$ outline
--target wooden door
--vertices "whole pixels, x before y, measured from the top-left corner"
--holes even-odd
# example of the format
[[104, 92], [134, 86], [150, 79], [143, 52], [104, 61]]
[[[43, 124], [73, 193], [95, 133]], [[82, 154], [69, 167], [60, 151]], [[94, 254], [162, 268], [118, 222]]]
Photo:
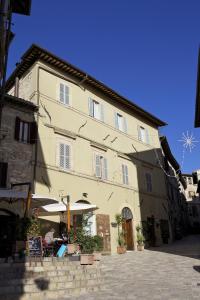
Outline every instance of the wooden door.
[[133, 250], [134, 247], [133, 242], [133, 234], [132, 221], [131, 219], [129, 220], [124, 220], [122, 224], [123, 231], [124, 233], [124, 237], [127, 249], [128, 250]]
[[97, 235], [102, 236], [103, 238], [103, 253], [110, 253], [111, 251], [110, 234], [110, 219], [109, 215], [101, 214], [97, 214], [96, 217], [97, 231]]

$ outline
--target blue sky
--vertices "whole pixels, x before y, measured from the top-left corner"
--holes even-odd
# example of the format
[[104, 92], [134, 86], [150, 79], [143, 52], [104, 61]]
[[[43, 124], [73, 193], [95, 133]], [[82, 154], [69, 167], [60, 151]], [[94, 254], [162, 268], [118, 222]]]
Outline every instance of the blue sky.
[[[162, 134], [167, 135], [172, 151], [178, 162], [181, 163], [183, 147], [179, 140], [184, 132], [188, 130], [200, 141], [200, 129], [194, 129], [194, 120], [196, 85], [197, 59], [200, 36], [200, 0], [142, 0], [138, 1], [134, 0], [101, 0], [69, 1], [63, 0], [51, 1], [32, 0], [32, 9], [30, 17], [13, 15], [13, 31], [16, 35], [10, 48], [8, 68], [8, 76], [23, 53], [32, 43], [36, 43], [75, 65], [109, 86], [137, 104], [168, 123], [166, 127], [161, 129]], [[200, 142], [192, 152], [186, 151], [183, 168], [183, 172], [191, 172], [196, 169], [200, 168]]]

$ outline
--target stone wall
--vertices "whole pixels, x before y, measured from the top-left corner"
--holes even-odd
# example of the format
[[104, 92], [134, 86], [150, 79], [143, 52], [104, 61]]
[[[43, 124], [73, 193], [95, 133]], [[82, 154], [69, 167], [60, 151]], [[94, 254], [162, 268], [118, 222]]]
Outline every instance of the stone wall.
[[59, 299], [64, 296], [73, 295], [79, 295], [85, 292], [95, 291], [100, 289], [102, 282], [101, 269], [98, 261], [93, 265], [80, 265], [80, 261], [70, 261], [69, 257], [61, 258], [56, 258], [46, 257], [41, 261], [14, 263], [0, 263], [0, 299], [5, 300], [31, 300]]
[[25, 182], [29, 181], [32, 182], [33, 178], [33, 172], [34, 150], [34, 145], [21, 142], [14, 140], [15, 128], [15, 121], [17, 116], [24, 121], [30, 122], [34, 121], [34, 112], [22, 106], [16, 106], [9, 103], [4, 105], [2, 113], [2, 124], [3, 134], [1, 135], [0, 158], [0, 162], [8, 162], [7, 183], [7, 187], [10, 188], [10, 184], [13, 183]]

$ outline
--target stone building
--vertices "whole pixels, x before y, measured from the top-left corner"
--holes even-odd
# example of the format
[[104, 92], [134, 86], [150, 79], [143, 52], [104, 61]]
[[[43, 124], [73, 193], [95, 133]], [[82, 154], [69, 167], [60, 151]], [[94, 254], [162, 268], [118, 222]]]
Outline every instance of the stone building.
[[188, 210], [188, 211], [190, 230], [193, 233], [200, 233], [200, 200], [199, 196], [200, 192], [199, 186], [200, 178], [200, 170], [196, 170], [198, 171], [195, 171], [191, 174], [183, 174], [184, 178], [187, 183], [186, 195]]
[[[12, 184], [21, 183], [28, 183], [33, 184], [34, 165], [35, 153], [36, 125], [34, 114], [37, 112], [37, 106], [33, 103], [7, 94], [4, 99], [2, 110], [2, 118], [0, 134], [0, 258], [7, 246], [9, 248], [7, 254], [9, 254], [10, 249], [9, 247], [10, 243], [14, 238], [16, 216], [22, 216], [24, 209], [22, 201], [17, 201], [17, 199], [13, 199], [13, 203], [7, 199], [6, 193], [9, 193]], [[19, 189], [27, 192], [27, 184]]]
[[171, 240], [179, 239], [185, 234], [187, 233], [188, 229], [188, 217], [187, 212], [186, 191], [187, 185], [181, 172], [180, 166], [174, 157], [172, 153], [166, 137], [164, 136], [160, 138], [161, 142], [162, 151], [163, 157], [163, 170], [164, 168], [168, 197], [168, 201], [169, 221], [171, 233]]
[[115, 252], [117, 245], [117, 231], [115, 217], [116, 213], [121, 213], [124, 219], [124, 227], [126, 242], [128, 250], [136, 249], [136, 226], [142, 222], [148, 231], [148, 245], [154, 245], [162, 243], [161, 232], [159, 224], [160, 220], [168, 224], [168, 200], [164, 174], [157, 162], [156, 153], [161, 152], [158, 128], [165, 125], [165, 123], [81, 70], [44, 49], [36, 45], [32, 45], [23, 56], [21, 61], [7, 82], [6, 90], [10, 94], [14, 93], [15, 82], [18, 82], [19, 96], [40, 107], [37, 116], [38, 136], [36, 144], [34, 183], [34, 192], [40, 194], [46, 194], [60, 201], [62, 195], [70, 195], [72, 203], [80, 201], [95, 204], [100, 208], [90, 218], [91, 231], [104, 237], [104, 251], [109, 252]]

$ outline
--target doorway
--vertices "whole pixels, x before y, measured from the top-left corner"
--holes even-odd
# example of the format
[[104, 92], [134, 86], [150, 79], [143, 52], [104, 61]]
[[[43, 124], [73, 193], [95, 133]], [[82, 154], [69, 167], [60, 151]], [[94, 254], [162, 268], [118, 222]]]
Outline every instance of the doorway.
[[133, 228], [132, 224], [133, 216], [131, 211], [128, 207], [124, 207], [122, 210], [122, 216], [123, 220], [122, 224], [122, 228], [124, 235], [125, 242], [127, 250], [132, 250], [134, 249], [133, 234]]
[[8, 257], [12, 255], [13, 245], [15, 240], [16, 228], [16, 216], [6, 210], [0, 210], [0, 257]]

